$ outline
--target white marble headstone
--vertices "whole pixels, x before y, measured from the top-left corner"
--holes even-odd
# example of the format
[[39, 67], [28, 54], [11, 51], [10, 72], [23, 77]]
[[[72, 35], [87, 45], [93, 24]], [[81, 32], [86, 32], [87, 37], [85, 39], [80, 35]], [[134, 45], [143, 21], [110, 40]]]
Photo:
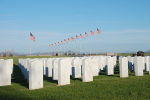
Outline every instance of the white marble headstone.
[[91, 60], [90, 58], [92, 70], [93, 76], [98, 76], [99, 75], [98, 62], [98, 58], [92, 58]]
[[150, 63], [149, 65], [149, 59], [150, 57], [149, 56], [145, 56], [145, 71], [149, 71], [149, 67]]
[[113, 63], [114, 65], [113, 60], [113, 58], [107, 58], [106, 63], [107, 61], [106, 71], [106, 75], [114, 75], [114, 68]]
[[124, 57], [120, 58], [120, 76], [121, 78], [126, 77], [128, 77], [128, 58], [127, 57]]
[[11, 74], [12, 70], [11, 65], [11, 61], [9, 60], [2, 60], [4, 61], [0, 61], [0, 86], [12, 85], [11, 84]]
[[72, 66], [72, 78], [80, 78], [81, 76], [81, 59], [73, 59]]
[[144, 64], [142, 63], [144, 63], [142, 59], [142, 57], [138, 57], [134, 58], [134, 64], [135, 72], [135, 76], [143, 76], [143, 68]]
[[68, 59], [60, 59], [58, 63], [59, 63], [58, 66], [58, 85], [65, 85], [70, 84], [70, 71], [71, 61]]
[[91, 61], [88, 61], [91, 59], [83, 59], [82, 64], [82, 82], [86, 82], [93, 81], [93, 75], [91, 65]]
[[36, 89], [43, 88], [43, 66], [42, 61], [36, 60], [33, 61], [29, 63], [32, 65], [30, 65], [29, 72], [29, 89], [31, 90]]

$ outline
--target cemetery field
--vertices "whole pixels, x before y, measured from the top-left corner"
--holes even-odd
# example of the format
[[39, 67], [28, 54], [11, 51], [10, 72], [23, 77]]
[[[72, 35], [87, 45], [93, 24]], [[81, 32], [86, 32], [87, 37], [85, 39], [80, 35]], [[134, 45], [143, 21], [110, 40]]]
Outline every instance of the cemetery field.
[[[43, 88], [35, 90], [29, 90], [29, 85], [21, 72], [21, 71], [18, 66], [18, 59], [21, 58], [49, 58], [51, 57], [41, 56], [34, 56], [30, 57], [6, 57], [5, 59], [13, 59], [15, 64], [14, 66], [13, 75], [10, 86], [1, 86], [0, 89], [0, 100], [5, 100], [9, 99], [14, 100], [20, 100], [24, 99], [31, 100], [35, 100], [52, 99], [50, 100], [57, 99], [83, 99], [87, 100], [87, 99], [91, 100], [91, 99], [95, 100], [104, 99], [104, 100], [109, 99], [119, 100], [132, 99], [139, 99], [141, 100], [150, 99], [150, 77], [149, 72], [144, 72], [144, 76], [136, 76], [133, 72], [129, 70], [129, 77], [127, 78], [121, 78], [120, 79], [118, 62], [117, 61], [117, 66], [115, 69], [114, 75], [108, 76], [106, 76], [106, 72], [104, 69], [100, 74], [99, 72], [99, 76], [94, 76], [92, 82], [82, 82], [82, 78], [72, 79], [70, 75], [70, 85], [58, 86], [57, 87], [58, 81], [54, 80], [53, 81], [51, 77], [48, 78], [44, 76], [43, 84]], [[4, 58], [0, 58], [0, 59], [4, 59]]]

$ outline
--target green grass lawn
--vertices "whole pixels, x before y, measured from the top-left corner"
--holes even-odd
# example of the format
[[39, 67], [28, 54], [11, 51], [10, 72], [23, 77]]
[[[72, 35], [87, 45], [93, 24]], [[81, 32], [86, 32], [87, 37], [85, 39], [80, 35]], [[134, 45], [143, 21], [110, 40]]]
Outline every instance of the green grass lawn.
[[[138, 100], [136, 99], [145, 100], [150, 99], [150, 76], [148, 72], [144, 72], [144, 76], [135, 76], [135, 74], [129, 70], [129, 77], [127, 78], [120, 78], [119, 75], [118, 63], [116, 68], [115, 69], [115, 74], [111, 76], [106, 76], [106, 74], [105, 70], [101, 72], [99, 76], [93, 77], [94, 82], [82, 82], [82, 78], [74, 79], [70, 78], [70, 85], [61, 86], [57, 86], [57, 81], [53, 81], [51, 77], [48, 78], [44, 76], [44, 80], [43, 85], [45, 86], [41, 89], [34, 90], [30, 90], [28, 89], [29, 85], [24, 77], [21, 72], [21, 71], [18, 66], [18, 58], [28, 58], [26, 57], [12, 57], [14, 60], [15, 65], [13, 70], [14, 76], [13, 75], [11, 82], [12, 80], [11, 86], [1, 86], [0, 89], [0, 100], [8, 100], [6, 99], [19, 100], [23, 99], [32, 100], [40, 100], [47, 99], [51, 100], [56, 99], [83, 99], [88, 100], [86, 99], [92, 100], [90, 99], [97, 100], [102, 99], [104, 100], [109, 99], [120, 100], [125, 99], [123, 100], [132, 99]], [[9, 60], [9, 57], [5, 58]], [[33, 58], [38, 58], [36, 57], [30, 57]], [[46, 57], [40, 57], [43, 58], [48, 58]]]

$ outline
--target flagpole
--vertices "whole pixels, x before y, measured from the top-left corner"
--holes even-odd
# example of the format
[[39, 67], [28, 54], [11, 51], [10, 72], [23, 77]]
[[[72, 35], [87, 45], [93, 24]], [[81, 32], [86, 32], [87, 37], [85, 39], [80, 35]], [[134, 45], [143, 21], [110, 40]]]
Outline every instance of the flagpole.
[[72, 54], [72, 39], [71, 41], [71, 56]]
[[64, 56], [65, 54], [65, 41], [64, 43]]
[[67, 56], [68, 54], [68, 41], [67, 43]]
[[[85, 38], [84, 38], [84, 45], [85, 45]], [[86, 55], [86, 50], [85, 50], [85, 55]], [[85, 47], [85, 46], [84, 46]], [[84, 48], [85, 49], [85, 48]]]
[[[97, 51], [97, 43], [96, 46], [96, 56], [98, 52]], [[97, 36], [96, 38], [96, 44], [97, 42]], [[95, 33], [96, 35], [97, 31], [96, 29], [96, 33]], [[97, 27], [95, 28], [97, 29]]]
[[91, 35], [90, 37], [90, 57], [91, 55]]
[[81, 54], [81, 38], [80, 40], [80, 56]]
[[30, 57], [31, 55], [31, 40], [30, 42]]

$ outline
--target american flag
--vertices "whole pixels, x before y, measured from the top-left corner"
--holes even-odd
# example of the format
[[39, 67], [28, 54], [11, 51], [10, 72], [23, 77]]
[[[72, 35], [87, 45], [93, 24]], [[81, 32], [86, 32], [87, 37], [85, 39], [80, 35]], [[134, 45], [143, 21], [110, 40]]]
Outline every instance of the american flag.
[[62, 40], [61, 43], [63, 44]]
[[50, 45], [49, 46], [50, 48]]
[[97, 33], [100, 34], [101, 32], [97, 27]]
[[72, 39], [68, 38], [68, 42], [69, 41]]
[[14, 51], [12, 50], [11, 50], [12, 52]]
[[85, 36], [89, 36], [88, 35], [85, 31]]
[[64, 42], [66, 42], [67, 44], [67, 42], [64, 38]]
[[6, 52], [7, 52], [6, 48], [5, 51]]
[[56, 42], [55, 45], [56, 46], [57, 46]]
[[84, 36], [80, 34], [80, 38], [84, 38]]
[[72, 39], [73, 42], [75, 38], [71, 37]]
[[32, 34], [31, 32], [30, 35], [30, 39], [34, 41], [35, 43], [35, 38]]
[[53, 47], [53, 44], [52, 45]]
[[58, 44], [60, 45], [59, 41]]
[[78, 36], [76, 34], [76, 39], [78, 39]]
[[94, 35], [94, 32], [91, 31], [91, 35]]

